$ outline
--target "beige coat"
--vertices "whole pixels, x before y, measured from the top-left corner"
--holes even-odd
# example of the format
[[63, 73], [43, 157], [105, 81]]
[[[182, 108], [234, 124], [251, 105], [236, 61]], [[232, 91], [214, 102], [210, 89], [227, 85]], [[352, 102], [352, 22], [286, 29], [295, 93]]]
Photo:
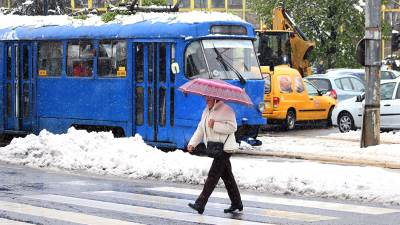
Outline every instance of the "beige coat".
[[[229, 106], [225, 104], [221, 101], [218, 101], [210, 111], [207, 107], [203, 112], [202, 116], [197, 128], [190, 141], [189, 144], [195, 147], [202, 141], [206, 146], [208, 141], [220, 142], [224, 143], [226, 139], [226, 142], [224, 146], [224, 151], [231, 153], [236, 149], [238, 149], [238, 145], [235, 139], [234, 133], [237, 129], [236, 117], [234, 111]], [[213, 118], [215, 121], [213, 128], [208, 127], [208, 121]], [[228, 134], [229, 136], [227, 140]]]

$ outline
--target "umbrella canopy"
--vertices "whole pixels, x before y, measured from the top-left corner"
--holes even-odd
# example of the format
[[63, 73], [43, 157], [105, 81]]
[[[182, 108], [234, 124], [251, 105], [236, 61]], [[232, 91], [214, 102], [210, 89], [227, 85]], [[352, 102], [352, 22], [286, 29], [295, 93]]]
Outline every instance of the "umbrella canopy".
[[208, 79], [198, 78], [193, 80], [192, 80], [179, 87], [179, 91], [180, 90], [185, 93], [190, 93], [199, 95], [212, 97], [223, 101], [227, 101], [239, 103], [247, 105], [251, 105], [253, 104], [251, 100], [244, 90], [236, 86], [230, 84], [221, 80], [214, 80]]

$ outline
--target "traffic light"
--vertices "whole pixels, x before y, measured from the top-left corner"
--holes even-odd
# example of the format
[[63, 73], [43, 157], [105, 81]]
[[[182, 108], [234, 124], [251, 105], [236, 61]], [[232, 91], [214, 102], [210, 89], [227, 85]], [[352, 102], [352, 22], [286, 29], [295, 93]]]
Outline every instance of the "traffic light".
[[400, 33], [392, 33], [392, 37], [391, 44], [392, 52], [396, 51], [400, 49]]

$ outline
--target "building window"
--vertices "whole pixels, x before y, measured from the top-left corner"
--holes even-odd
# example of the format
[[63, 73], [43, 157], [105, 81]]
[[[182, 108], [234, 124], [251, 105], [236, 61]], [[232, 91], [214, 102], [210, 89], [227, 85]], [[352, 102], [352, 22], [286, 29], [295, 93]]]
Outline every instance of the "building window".
[[76, 8], [88, 8], [88, 0], [73, 0], [74, 2], [75, 9]]
[[181, 8], [190, 8], [190, 0], [182, 0], [179, 6]]
[[211, 7], [214, 8], [225, 8], [225, 0], [212, 0]]
[[243, 8], [243, 0], [228, 0], [228, 8], [235, 9], [239, 9]]
[[39, 76], [61, 76], [62, 72], [63, 56], [63, 43], [61, 42], [41, 42], [40, 44], [39, 42], [38, 55], [38, 72]]
[[208, 0], [195, 0], [194, 3], [194, 8], [202, 8], [200, 9], [208, 8]]
[[93, 8], [106, 8], [112, 5], [115, 6], [117, 6], [119, 4], [120, 0], [93, 0]]
[[127, 46], [126, 41], [113, 41], [107, 40], [109, 41], [100, 41], [99, 46], [99, 53], [98, 64], [97, 69], [98, 67], [97, 74], [100, 76], [105, 77], [103, 76], [112, 77], [126, 77], [127, 50]]
[[92, 72], [94, 55], [95, 51], [91, 42], [87, 41], [72, 41], [68, 43], [67, 67], [68, 72], [67, 73], [68, 76], [85, 77], [92, 76]]

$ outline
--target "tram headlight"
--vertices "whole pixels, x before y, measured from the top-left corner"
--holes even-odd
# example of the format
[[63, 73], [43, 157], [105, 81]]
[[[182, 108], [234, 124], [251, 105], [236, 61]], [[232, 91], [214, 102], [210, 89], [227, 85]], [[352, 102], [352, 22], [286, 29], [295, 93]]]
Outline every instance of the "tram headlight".
[[265, 108], [265, 103], [264, 102], [260, 102], [258, 105], [258, 109], [261, 113], [264, 112]]

